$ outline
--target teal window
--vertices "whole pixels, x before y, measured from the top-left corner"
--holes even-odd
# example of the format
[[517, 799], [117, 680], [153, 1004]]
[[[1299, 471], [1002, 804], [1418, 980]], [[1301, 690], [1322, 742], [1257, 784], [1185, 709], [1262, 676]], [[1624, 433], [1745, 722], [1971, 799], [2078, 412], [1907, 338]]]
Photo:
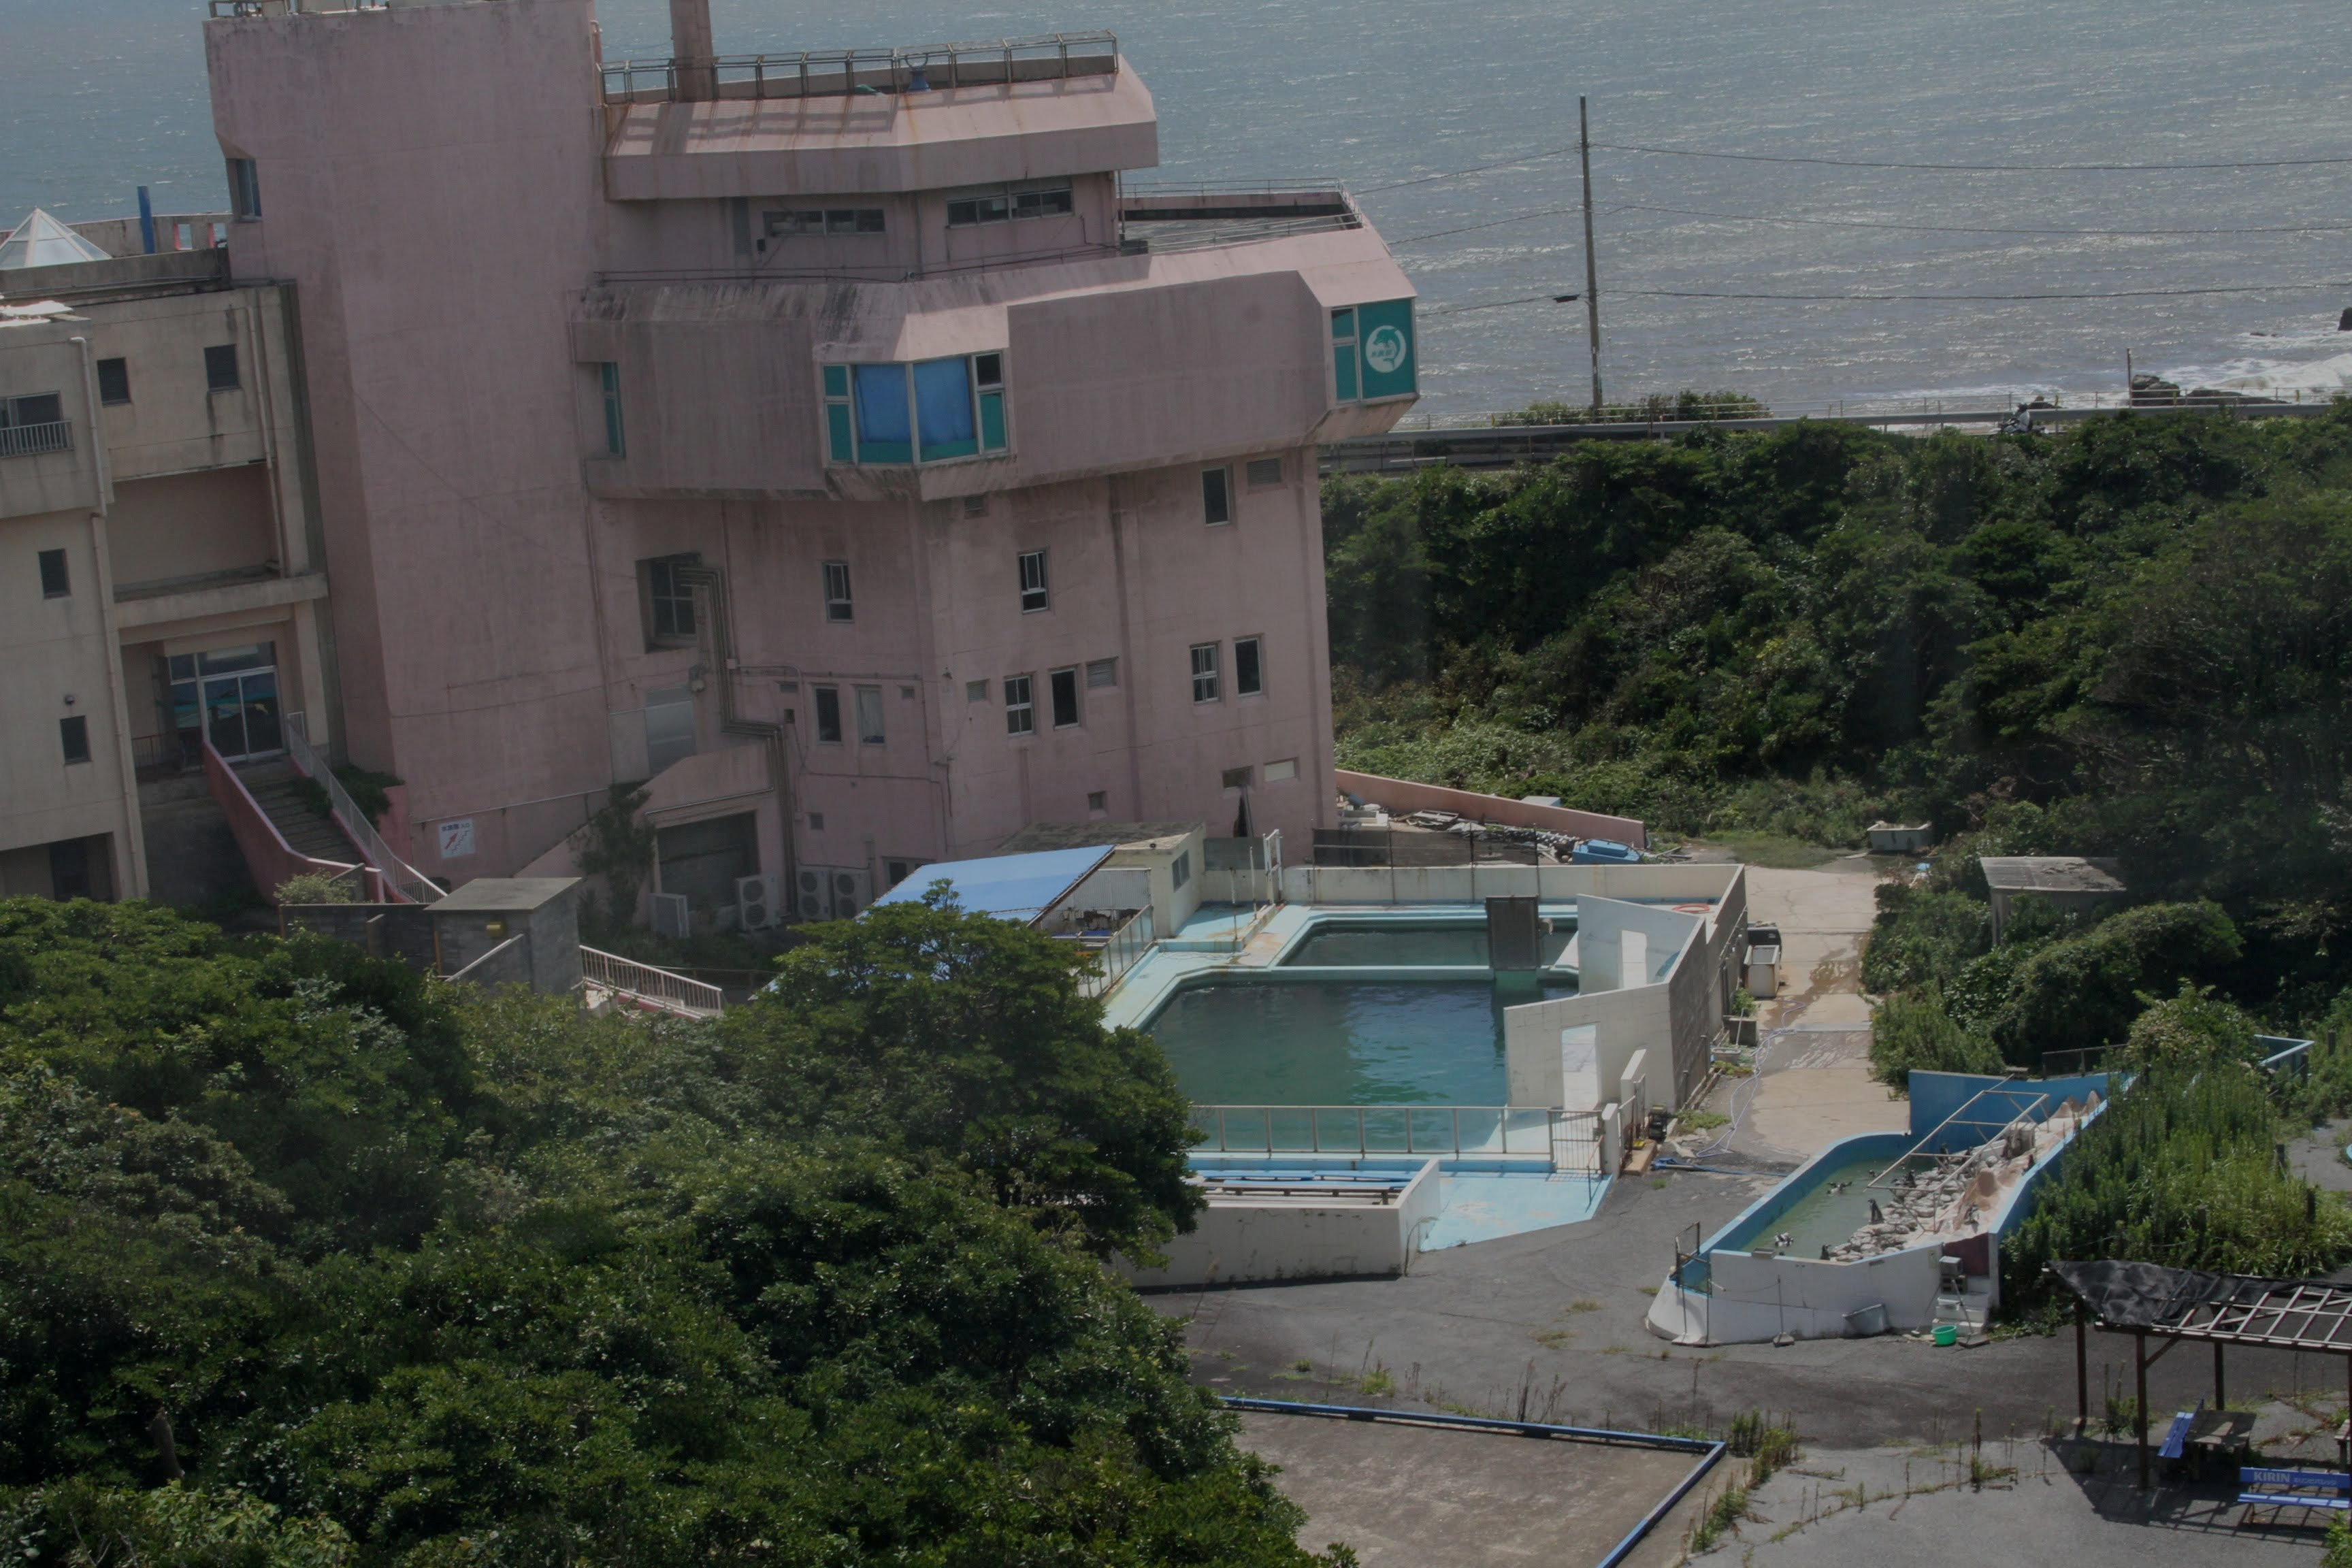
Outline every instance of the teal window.
[[1417, 395], [1416, 347], [1412, 300], [1370, 302], [1331, 311], [1335, 396], [1339, 402], [1372, 402]]
[[625, 456], [625, 447], [619, 367], [616, 363], [605, 362], [599, 365], [607, 454], [614, 457]]
[[850, 368], [843, 365], [827, 365], [822, 368], [829, 462], [849, 464], [856, 460], [851, 405], [849, 399]]
[[1344, 403], [1357, 401], [1360, 395], [1357, 369], [1355, 331], [1355, 311], [1351, 309], [1340, 309], [1331, 312], [1336, 394], [1338, 401]]
[[828, 461], [840, 464], [896, 465], [945, 461], [1006, 450], [1008, 442], [1002, 353], [993, 353], [914, 363], [822, 366], [822, 384]]

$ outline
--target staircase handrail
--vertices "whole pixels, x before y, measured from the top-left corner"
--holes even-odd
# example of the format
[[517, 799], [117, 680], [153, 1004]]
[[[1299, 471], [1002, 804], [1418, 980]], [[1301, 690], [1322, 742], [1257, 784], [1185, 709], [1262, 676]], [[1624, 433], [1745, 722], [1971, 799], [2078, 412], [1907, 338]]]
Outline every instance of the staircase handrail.
[[[353, 865], [320, 859], [294, 849], [236, 770], [220, 755], [208, 734], [200, 736], [201, 752], [209, 790], [229, 817], [230, 825], [257, 883], [268, 881], [269, 887], [256, 889], [274, 900], [275, 888], [292, 874], [311, 873], [339, 878], [360, 868]], [[275, 849], [282, 863], [276, 868], [267, 868], [257, 861], [257, 849], [245, 841], [256, 825], [268, 835], [268, 847]]]
[[713, 1016], [724, 1010], [724, 993], [720, 987], [690, 977], [583, 945], [579, 951], [583, 979], [606, 990], [692, 1017]]
[[321, 786], [327, 795], [333, 818], [379, 875], [391, 900], [420, 904], [436, 902], [445, 893], [431, 879], [404, 861], [387, 844], [307, 738], [305, 718], [301, 712], [288, 713], [283, 728], [289, 756], [303, 775]]

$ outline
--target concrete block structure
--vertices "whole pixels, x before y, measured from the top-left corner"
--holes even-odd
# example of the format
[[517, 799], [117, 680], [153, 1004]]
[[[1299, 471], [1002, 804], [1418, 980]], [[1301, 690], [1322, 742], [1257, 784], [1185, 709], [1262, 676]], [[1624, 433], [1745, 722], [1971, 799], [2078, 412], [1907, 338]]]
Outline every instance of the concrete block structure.
[[205, 31], [215, 123], [238, 207], [226, 238], [233, 276], [298, 289], [326, 560], [336, 585], [341, 743], [352, 760], [406, 781], [391, 848], [440, 879], [572, 871], [573, 836], [616, 784], [647, 781], [660, 893], [687, 898], [697, 923], [731, 919], [750, 878], [782, 882], [760, 906], [850, 914], [926, 862], [990, 852], [1030, 823], [1201, 822], [1236, 837], [1326, 826], [1334, 795], [1316, 447], [1391, 427], [1416, 395], [1412, 289], [1341, 188], [1142, 190], [1129, 177], [1159, 159], [1153, 99], [1108, 34], [929, 51], [743, 58], [713, 55], [706, 0], [675, 0], [673, 58], [646, 64], [604, 61], [591, 0], [481, 0], [323, 10], [305, 0], [218, 0]]
[[299, 313], [289, 284], [229, 277], [226, 213], [153, 217], [152, 252], [134, 224], [58, 225], [38, 213], [16, 232], [42, 238], [0, 252], [0, 896], [141, 897], [202, 902], [245, 879], [236, 845], [205, 784], [202, 736], [232, 763], [278, 756], [295, 712], [322, 742], [331, 737], [334, 669], [321, 531], [307, 460]]

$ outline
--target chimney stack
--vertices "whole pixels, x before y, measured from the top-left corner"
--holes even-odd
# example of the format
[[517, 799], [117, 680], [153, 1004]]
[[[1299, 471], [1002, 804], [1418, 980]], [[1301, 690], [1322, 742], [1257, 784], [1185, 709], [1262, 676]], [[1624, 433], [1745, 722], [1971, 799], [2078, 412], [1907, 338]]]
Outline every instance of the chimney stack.
[[690, 101], [709, 100], [717, 97], [709, 0], [669, 0], [677, 99]]

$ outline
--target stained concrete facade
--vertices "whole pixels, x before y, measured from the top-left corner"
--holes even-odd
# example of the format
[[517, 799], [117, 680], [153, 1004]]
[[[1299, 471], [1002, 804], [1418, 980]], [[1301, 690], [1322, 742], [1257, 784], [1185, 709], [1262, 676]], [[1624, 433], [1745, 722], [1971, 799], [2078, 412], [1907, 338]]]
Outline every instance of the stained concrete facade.
[[[0, 658], [10, 678], [0, 685], [0, 896], [146, 897], [204, 902], [242, 877], [233, 845], [182, 739], [205, 689], [197, 664], [225, 668], [238, 735], [250, 705], [257, 746], [224, 742], [235, 754], [274, 754], [286, 716], [299, 712], [322, 742], [333, 734], [326, 575], [305, 469], [299, 337], [290, 289], [266, 279], [231, 284], [223, 250], [170, 248], [192, 230], [207, 237], [225, 215], [159, 218], [159, 252], [0, 273]], [[120, 224], [79, 226], [121, 244]]]
[[[226, 156], [248, 161], [258, 205], [228, 236], [236, 274], [299, 282], [351, 757], [408, 781], [394, 847], [440, 877], [572, 870], [572, 836], [615, 783], [650, 779], [649, 820], [671, 830], [721, 815], [752, 816], [757, 871], [848, 879], [867, 900], [913, 864], [988, 850], [1032, 821], [1204, 821], [1215, 834], [1321, 825], [1333, 795], [1316, 445], [1390, 427], [1411, 403], [1410, 285], [1344, 195], [1233, 197], [1312, 220], [1188, 225], [1122, 194], [1122, 175], [1158, 161], [1156, 110], [1140, 79], [1112, 49], [1066, 76], [916, 85], [901, 70], [877, 90], [747, 101], [740, 80], [706, 91], [692, 66], [603, 91], [590, 0], [477, 1], [215, 19], [205, 25], [216, 129]], [[969, 375], [980, 411], [961, 447], [924, 437], [894, 458], [872, 430], [866, 374], [890, 364]], [[1342, 340], [1365, 305], [1406, 312], [1372, 365], [1396, 368], [1381, 388]], [[976, 198], [1020, 216], [974, 221]]]

